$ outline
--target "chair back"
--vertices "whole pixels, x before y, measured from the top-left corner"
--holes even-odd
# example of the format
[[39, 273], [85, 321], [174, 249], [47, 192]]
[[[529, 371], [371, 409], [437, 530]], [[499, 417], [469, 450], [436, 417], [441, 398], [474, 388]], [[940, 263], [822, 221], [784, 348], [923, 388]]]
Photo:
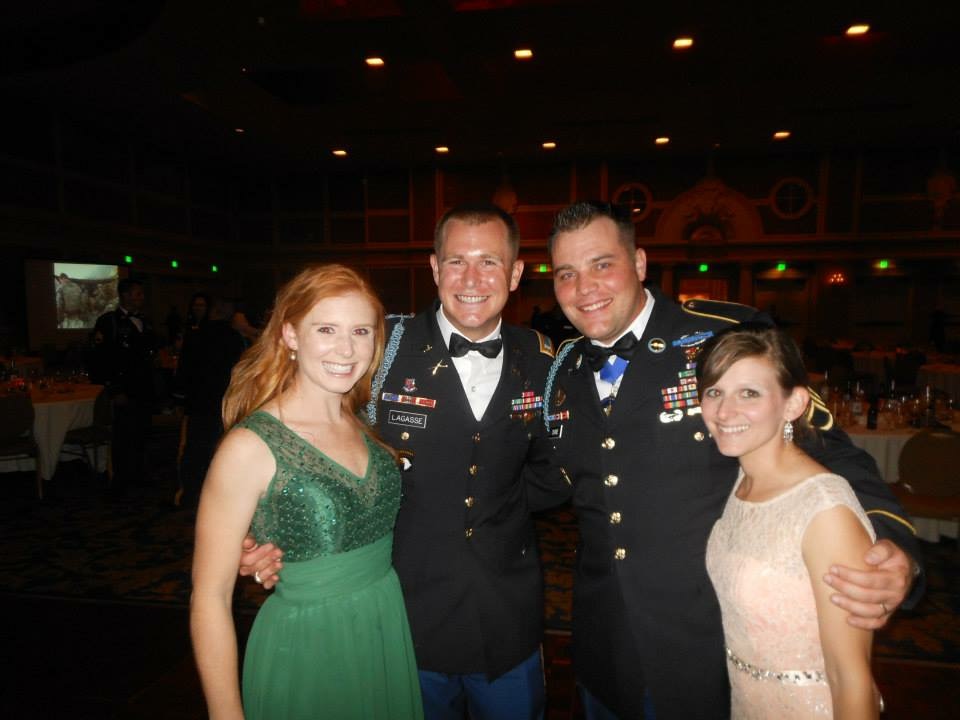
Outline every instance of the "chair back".
[[18, 439], [32, 434], [34, 418], [34, 409], [30, 396], [23, 394], [16, 395], [0, 396], [0, 441], [9, 441]]
[[960, 495], [960, 434], [948, 430], [930, 429], [918, 433], [908, 440], [901, 452], [899, 459], [899, 482], [914, 494], [943, 498]]

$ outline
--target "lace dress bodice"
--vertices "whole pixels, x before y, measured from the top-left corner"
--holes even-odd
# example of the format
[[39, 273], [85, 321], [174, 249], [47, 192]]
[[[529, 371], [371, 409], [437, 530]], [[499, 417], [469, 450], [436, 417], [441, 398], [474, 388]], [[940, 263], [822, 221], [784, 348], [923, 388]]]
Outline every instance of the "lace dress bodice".
[[732, 718], [808, 718], [812, 716], [833, 717], [829, 688], [823, 676], [824, 663], [811, 580], [802, 556], [802, 538], [811, 520], [819, 513], [841, 504], [853, 510], [873, 539], [874, 531], [847, 481], [836, 475], [818, 473], [766, 502], [748, 502], [738, 499], [735, 493], [743, 479], [742, 472], [708, 540], [706, 564], [721, 606], [732, 695]]
[[272, 542], [283, 549], [285, 561], [295, 562], [352, 550], [368, 544], [392, 532], [400, 500], [400, 475], [394, 460], [388, 451], [363, 434], [369, 455], [366, 474], [362, 477], [355, 475], [331, 459], [267, 412], [256, 411], [237, 425], [255, 432], [269, 447], [276, 461], [276, 472], [263, 497], [259, 500], [251, 525], [251, 530], [258, 543]]

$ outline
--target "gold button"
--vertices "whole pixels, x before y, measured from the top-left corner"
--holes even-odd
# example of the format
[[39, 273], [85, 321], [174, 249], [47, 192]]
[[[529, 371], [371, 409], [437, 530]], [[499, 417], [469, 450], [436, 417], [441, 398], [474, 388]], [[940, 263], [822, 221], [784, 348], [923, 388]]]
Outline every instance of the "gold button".
[[479, 443], [481, 438], [480, 433], [475, 433], [472, 437], [472, 438], [475, 443]]
[[610, 524], [616, 525], [621, 523], [622, 517], [620, 511], [615, 511], [610, 514]]
[[474, 464], [469, 467], [468, 471], [471, 476], [475, 476], [477, 474], [478, 470], [478, 466]]
[[704, 437], [705, 437], [703, 432], [699, 431], [697, 431], [693, 436], [696, 441], [699, 442], [703, 441]]
[[464, 501], [467, 508], [471, 508], [473, 507], [475, 502], [475, 498], [472, 496], [467, 496]]
[[472, 537], [473, 533], [473, 529], [468, 527], [465, 531], [465, 536], [468, 540]]
[[604, 484], [608, 487], [614, 487], [618, 485], [619, 480], [618, 476], [613, 474], [608, 474], [604, 480]]
[[615, 559], [620, 560], [624, 560], [626, 556], [626, 548], [617, 548], [614, 553]]
[[604, 439], [602, 443], [602, 447], [609, 450], [614, 448], [616, 444], [615, 440], [609, 437]]
[[400, 436], [401, 440], [405, 441], [409, 439], [409, 434], [407, 431], [403, 431]]

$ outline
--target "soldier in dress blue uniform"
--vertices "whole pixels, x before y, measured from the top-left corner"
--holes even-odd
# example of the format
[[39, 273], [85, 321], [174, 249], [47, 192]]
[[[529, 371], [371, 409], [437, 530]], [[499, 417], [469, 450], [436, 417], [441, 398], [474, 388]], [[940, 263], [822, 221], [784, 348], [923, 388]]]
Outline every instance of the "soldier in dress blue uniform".
[[[543, 609], [542, 574], [525, 489], [525, 474], [538, 475], [549, 465], [552, 449], [542, 433], [542, 388], [554, 354], [549, 339], [534, 331], [501, 324], [501, 310], [522, 276], [523, 263], [517, 259], [519, 242], [515, 220], [495, 206], [453, 208], [439, 220], [430, 262], [440, 301], [416, 317], [388, 317], [388, 338], [383, 369], [375, 380], [369, 414], [384, 440], [397, 450], [403, 469], [403, 499], [394, 535], [394, 564], [402, 585], [420, 672], [426, 718], [442, 720], [464, 718], [498, 720], [539, 718], [544, 714], [544, 685], [540, 654]], [[245, 555], [243, 572], [271, 584], [275, 576], [262, 550]]]
[[112, 398], [113, 419], [112, 458], [114, 489], [121, 492], [130, 484], [142, 482], [144, 477], [144, 457], [146, 440], [156, 397], [153, 374], [154, 359], [158, 344], [152, 325], [141, 313], [145, 298], [143, 284], [136, 280], [123, 278], [118, 284], [119, 307], [100, 316], [93, 331], [93, 349], [89, 368], [91, 380], [95, 383], [105, 385]]
[[[758, 319], [756, 310], [735, 304], [694, 300], [681, 306], [645, 286], [646, 256], [636, 245], [630, 217], [605, 203], [578, 203], [559, 212], [550, 241], [556, 295], [567, 317], [586, 337], [561, 345], [544, 394], [545, 419], [556, 450], [555, 459], [573, 497], [581, 534], [574, 589], [573, 634], [574, 662], [588, 718], [723, 718], [729, 715], [729, 691], [719, 608], [704, 565], [707, 538], [737, 477], [737, 464], [717, 451], [700, 416], [695, 375], [697, 349], [715, 332], [736, 322]], [[881, 539], [866, 560], [875, 569], [862, 573], [842, 568], [827, 577], [837, 592], [835, 602], [852, 613], [851, 624], [879, 628], [904, 598], [918, 566], [900, 547], [917, 557], [912, 528], [879, 476], [871, 458], [851, 445], [820, 404], [815, 420], [824, 431], [821, 442], [803, 446], [810, 455], [851, 482]]]

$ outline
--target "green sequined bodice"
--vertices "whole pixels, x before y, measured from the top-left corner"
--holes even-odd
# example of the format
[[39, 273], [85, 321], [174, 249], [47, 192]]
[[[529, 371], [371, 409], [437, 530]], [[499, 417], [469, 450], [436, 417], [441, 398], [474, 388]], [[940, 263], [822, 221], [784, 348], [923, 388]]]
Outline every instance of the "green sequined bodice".
[[368, 468], [365, 477], [358, 477], [331, 459], [266, 412], [257, 411], [237, 425], [256, 433], [270, 448], [276, 461], [276, 472], [264, 496], [260, 499], [251, 524], [251, 531], [259, 543], [272, 542], [284, 550], [284, 560], [295, 562], [352, 550], [370, 543], [392, 531], [400, 501], [400, 476], [394, 460], [388, 452], [364, 435], [369, 454]]

